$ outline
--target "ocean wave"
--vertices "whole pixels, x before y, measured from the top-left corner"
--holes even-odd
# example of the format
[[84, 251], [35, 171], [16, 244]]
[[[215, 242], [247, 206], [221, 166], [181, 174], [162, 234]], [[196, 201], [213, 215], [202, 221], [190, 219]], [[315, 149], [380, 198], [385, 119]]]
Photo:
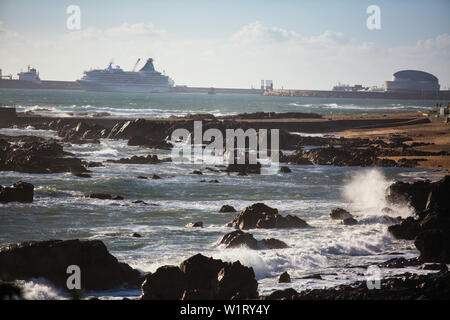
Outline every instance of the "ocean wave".
[[147, 118], [167, 118], [172, 116], [181, 117], [191, 114], [209, 113], [215, 116], [233, 115], [237, 112], [230, 112], [219, 109], [188, 109], [184, 110], [180, 109], [164, 109], [147, 107], [137, 108], [111, 107], [107, 107], [87, 105], [57, 106], [47, 106], [35, 105], [33, 106], [17, 106], [16, 108], [18, 112], [31, 112], [40, 115], [48, 115], [61, 117], [80, 116], [88, 116], [117, 117], [134, 118], [138, 117]]
[[24, 298], [27, 300], [63, 300], [68, 299], [67, 295], [60, 290], [55, 288], [48, 280], [41, 278], [34, 279], [27, 281], [18, 281], [18, 285], [20, 285], [23, 289]]

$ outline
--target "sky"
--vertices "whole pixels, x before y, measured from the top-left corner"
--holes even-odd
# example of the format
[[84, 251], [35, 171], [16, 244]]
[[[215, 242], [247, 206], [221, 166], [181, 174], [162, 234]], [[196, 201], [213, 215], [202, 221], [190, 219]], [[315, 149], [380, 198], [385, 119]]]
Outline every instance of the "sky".
[[[314, 1], [286, 0], [259, 1], [247, 0], [210, 1], [190, 0], [110, 1], [95, 0], [0, 0], [0, 66], [4, 75], [12, 73], [15, 77], [29, 65], [37, 68], [42, 80], [75, 80], [81, 78], [84, 71], [93, 68], [105, 68], [111, 60], [125, 70], [131, 70], [139, 57], [143, 61], [149, 57], [154, 58], [156, 69], [169, 75], [177, 85], [240, 88], [259, 87], [261, 78], [273, 80], [275, 88], [308, 89], [329, 90], [338, 83], [380, 86], [397, 71], [405, 69], [421, 70], [432, 73], [440, 79], [441, 89], [447, 89], [450, 85], [450, 0], [433, 0], [427, 1], [405, 0], [388, 1], [380, 0], [318, 0]], [[366, 11], [371, 4], [380, 7], [380, 29], [368, 29], [366, 22], [370, 15]], [[69, 29], [66, 24], [71, 15], [66, 12], [70, 4], [80, 7], [80, 29]]]

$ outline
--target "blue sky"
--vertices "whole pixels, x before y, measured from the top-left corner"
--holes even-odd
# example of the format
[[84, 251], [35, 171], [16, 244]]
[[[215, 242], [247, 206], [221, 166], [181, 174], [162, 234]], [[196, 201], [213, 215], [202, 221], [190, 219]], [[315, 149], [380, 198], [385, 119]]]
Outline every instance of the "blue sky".
[[[259, 77], [273, 78], [275, 84], [294, 87], [327, 89], [336, 82], [361, 82], [365, 85], [379, 85], [390, 78], [397, 68], [417, 68], [436, 73], [445, 87], [450, 84], [448, 36], [450, 32], [450, 0], [416, 1], [412, 0], [378, 1], [351, 0], [337, 1], [185, 1], [108, 1], [0, 0], [1, 46], [12, 50], [0, 52], [0, 68], [14, 74], [31, 62], [47, 77], [72, 80], [81, 75], [83, 68], [106, 64], [112, 58], [125, 67], [134, 64], [129, 60], [147, 54], [155, 55], [156, 62], [180, 84], [214, 86], [242, 86], [257, 85]], [[81, 8], [81, 31], [71, 31], [66, 28], [66, 7], [73, 3]], [[381, 8], [381, 30], [367, 30], [366, 25], [366, 8], [373, 3]], [[371, 71], [368, 61], [385, 65]], [[136, 37], [136, 28], [145, 33], [147, 37]], [[235, 69], [220, 67], [232, 62]], [[87, 52], [88, 48], [97, 48], [90, 57]], [[307, 66], [303, 60], [309, 60], [315, 68]], [[365, 67], [370, 68], [366, 74], [360, 73]], [[50, 50], [53, 42], [59, 50]], [[124, 44], [130, 46], [128, 53], [123, 48]], [[186, 58], [175, 62], [181, 54]], [[333, 52], [340, 52], [341, 57], [334, 56]], [[280, 34], [283, 41], [272, 35]], [[222, 61], [213, 61], [211, 55]], [[62, 68], [71, 62], [71, 68]], [[273, 66], [267, 69], [267, 61]], [[339, 35], [338, 44], [334, 35]], [[140, 48], [135, 42], [142, 42]], [[318, 48], [318, 40], [323, 48]], [[266, 67], [267, 73], [261, 72]]]

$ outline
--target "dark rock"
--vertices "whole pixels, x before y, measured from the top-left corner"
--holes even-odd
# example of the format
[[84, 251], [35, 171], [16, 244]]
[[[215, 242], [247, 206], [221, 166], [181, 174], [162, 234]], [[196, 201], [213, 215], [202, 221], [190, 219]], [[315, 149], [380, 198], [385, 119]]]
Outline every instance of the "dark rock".
[[290, 283], [291, 281], [290, 275], [286, 272], [285, 272], [281, 274], [278, 280], [278, 283]]
[[219, 183], [219, 181], [215, 179], [211, 180], [207, 180], [209, 181], [203, 179], [203, 180], [198, 181], [201, 183], [207, 183], [205, 182], [210, 183]]
[[198, 227], [203, 228], [203, 222], [199, 221], [200, 222], [188, 223], [186, 226], [186, 227], [191, 228], [193, 228]]
[[415, 211], [418, 212], [424, 210], [427, 202], [428, 196], [433, 186], [430, 182], [426, 181], [417, 181], [412, 184], [407, 183], [398, 181], [390, 185], [387, 190], [388, 194], [386, 198], [390, 203], [397, 204], [411, 204]]
[[92, 198], [104, 200], [108, 200], [112, 199], [112, 196], [109, 194], [97, 193], [93, 193], [89, 195], [89, 198]]
[[257, 282], [252, 268], [242, 266], [239, 261], [233, 263], [229, 263], [206, 257], [200, 254], [198, 254], [180, 263], [180, 270], [184, 273], [186, 282], [186, 293], [183, 293], [186, 299], [193, 299], [193, 297], [202, 297], [218, 299], [230, 299], [235, 298], [243, 299], [256, 298], [258, 294], [257, 291]]
[[0, 281], [0, 301], [11, 300], [21, 300], [23, 299], [23, 295], [24, 293], [22, 288], [15, 283], [13, 282], [8, 282]]
[[158, 268], [155, 273], [146, 276], [145, 280], [142, 284], [142, 294], [140, 298], [143, 300], [151, 300], [155, 299], [160, 300], [178, 300], [182, 298], [183, 294], [187, 287], [186, 275], [176, 266], [163, 266]]
[[266, 249], [280, 249], [287, 248], [288, 246], [286, 243], [280, 240], [273, 238], [268, 238], [270, 239], [265, 239], [261, 240], [261, 241], [263, 245]]
[[256, 240], [252, 234], [244, 232], [240, 230], [236, 230], [225, 235], [222, 239], [220, 243], [226, 245], [226, 248], [233, 248], [243, 246], [245, 246], [251, 249], [275, 249], [286, 248], [287, 244], [282, 241], [273, 238], [260, 240]]
[[238, 261], [225, 265], [219, 272], [217, 276], [218, 281], [217, 285], [216, 294], [216, 299], [231, 299], [234, 297], [241, 299], [249, 299], [258, 297], [257, 286], [258, 288], [258, 283], [255, 279], [253, 268], [244, 266]]
[[340, 208], [336, 208], [331, 211], [330, 216], [332, 219], [336, 219], [343, 220], [350, 218], [353, 218], [353, 214], [352, 216], [347, 210]]
[[134, 233], [130, 236], [137, 238], [141, 238], [142, 236], [138, 233], [134, 232], [136, 233]]
[[229, 227], [233, 227], [238, 228], [242, 230], [254, 228], [256, 227], [256, 223], [261, 219], [267, 214], [272, 215], [278, 214], [278, 210], [274, 208], [269, 207], [262, 203], [255, 203], [241, 211], [238, 215], [233, 221], [228, 224]]
[[305, 221], [296, 216], [289, 215], [285, 216], [278, 215], [269, 215], [265, 214], [263, 218], [258, 220], [256, 224], [256, 228], [303, 228], [309, 226]]
[[419, 260], [426, 262], [433, 262], [450, 263], [450, 234], [446, 231], [438, 229], [434, 229], [421, 232], [416, 238], [414, 243], [416, 247], [420, 252]]
[[132, 136], [128, 141], [127, 145], [130, 146], [140, 146], [144, 145], [147, 141], [147, 139], [145, 137], [141, 136]]
[[129, 164], [157, 164], [163, 162], [163, 160], [158, 159], [157, 155], [148, 155], [146, 156], [133, 156], [130, 158], [122, 158], [118, 160], [110, 159], [106, 161], [110, 163]]
[[219, 212], [221, 213], [236, 212], [236, 209], [233, 207], [229, 205], [224, 205], [220, 208]]
[[287, 288], [289, 289], [280, 290], [276, 290], [267, 296], [261, 298], [264, 300], [291, 300], [295, 298], [298, 294], [298, 293], [295, 289], [291, 288]]
[[237, 172], [239, 176], [243, 176], [249, 174], [260, 174], [261, 172], [261, 165], [259, 162], [255, 164], [246, 163], [242, 164], [235, 163], [231, 164], [229, 164], [225, 170], [227, 172]]
[[395, 183], [389, 188], [390, 193], [388, 197], [389, 201], [406, 201], [410, 203], [416, 211], [416, 218], [410, 217], [404, 220], [399, 224], [390, 226], [388, 230], [395, 236], [399, 238], [411, 240], [415, 239], [415, 246], [420, 252], [420, 260], [424, 262], [450, 262], [450, 199], [448, 195], [450, 194], [450, 176], [446, 176], [438, 182], [421, 181], [411, 184], [400, 182]]
[[138, 204], [142, 204], [147, 205], [147, 203], [145, 201], [141, 200], [135, 200], [137, 201], [133, 201], [133, 203]]
[[310, 279], [323, 280], [322, 276], [319, 274], [314, 274], [306, 276], [305, 276], [299, 279]]
[[248, 233], [246, 233], [240, 230], [236, 230], [225, 235], [222, 239], [220, 243], [225, 244], [227, 248], [233, 248], [242, 246], [246, 246], [251, 249], [258, 249], [258, 241], [254, 238], [252, 234]]
[[[164, 141], [164, 138], [170, 134], [174, 128], [169, 128], [172, 123], [164, 121], [162, 122], [147, 121], [144, 119], [134, 119], [136, 120], [118, 122], [103, 138], [118, 139], [136, 139], [135, 137], [143, 137], [151, 141]], [[139, 140], [144, 141], [140, 138], [136, 138]], [[148, 144], [145, 141], [144, 145]]]
[[277, 209], [271, 208], [262, 203], [257, 203], [245, 208], [245, 209], [240, 212], [234, 220], [227, 224], [228, 227], [234, 227], [243, 230], [255, 228], [299, 228], [308, 227], [308, 224], [303, 220], [295, 216], [288, 215], [285, 217], [279, 215]]
[[[332, 288], [308, 290], [304, 291], [292, 296], [290, 299], [299, 300], [394, 300], [418, 300], [429, 299], [434, 300], [438, 299], [447, 300], [450, 295], [450, 272], [439, 272], [426, 275], [421, 275], [406, 273], [400, 276], [392, 278], [384, 278], [380, 289], [374, 290], [368, 288], [366, 280], [352, 285], [342, 285]], [[267, 296], [263, 299], [279, 299], [284, 297], [281, 294], [274, 297]]]
[[199, 290], [203, 290], [209, 292], [213, 295], [216, 289], [218, 280], [217, 278], [219, 271], [227, 264], [220, 260], [215, 259], [206, 257], [200, 254], [197, 254], [184, 261], [180, 265], [180, 270], [184, 272], [186, 278], [187, 284], [187, 289], [192, 290], [198, 289]]
[[12, 145], [1, 139], [0, 146], [0, 171], [13, 171], [29, 173], [43, 173], [41, 174], [68, 172], [74, 171], [79, 172], [86, 172], [86, 168], [81, 164], [81, 160], [77, 158], [69, 157], [67, 152], [64, 152], [62, 146], [56, 142], [44, 140], [33, 140], [16, 145]]
[[448, 268], [446, 264], [442, 263], [426, 263], [421, 266], [422, 271], [423, 270], [434, 270], [438, 271], [447, 272], [448, 270]]
[[[97, 144], [101, 142], [98, 139], [106, 129], [98, 124], [93, 125], [83, 122], [78, 122], [75, 126], [71, 123], [57, 125], [52, 129], [56, 129], [59, 137], [61, 137], [63, 142], [69, 142], [73, 144], [80, 144], [93, 143]], [[49, 125], [50, 129], [53, 126]]]
[[450, 174], [441, 179], [441, 180], [434, 183], [429, 194], [428, 195], [425, 207], [426, 210], [429, 210], [442, 212], [446, 211], [447, 213], [450, 212], [450, 199], [448, 195], [450, 194]]
[[400, 239], [413, 240], [417, 235], [420, 231], [420, 223], [412, 217], [409, 217], [405, 219], [399, 224], [388, 226], [388, 231], [392, 233], [396, 238]]
[[356, 225], [358, 223], [356, 219], [352, 218], [347, 218], [343, 220], [343, 224], [346, 225]]
[[82, 165], [86, 167], [92, 168], [95, 167], [104, 167], [104, 165], [100, 162], [88, 161], [88, 162], [86, 161], [82, 161]]
[[128, 145], [131, 146], [142, 146], [155, 149], [159, 149], [170, 150], [172, 147], [172, 145], [164, 140], [165, 139], [156, 139], [148, 138], [141, 136], [132, 136], [128, 141]]
[[309, 161], [316, 165], [350, 166], [375, 166], [386, 165], [391, 166], [396, 164], [395, 161], [385, 161], [378, 158], [378, 148], [371, 147], [364, 149], [352, 148], [344, 146], [337, 148], [330, 146], [326, 148], [319, 148], [308, 150], [305, 154]]
[[389, 216], [387, 215], [379, 216], [379, 219], [380, 217], [382, 223], [392, 224], [401, 223], [403, 220], [400, 216], [396, 217]]
[[34, 186], [30, 183], [20, 181], [9, 187], [4, 187], [0, 185], [0, 202], [33, 202], [34, 192]]
[[286, 166], [282, 166], [281, 168], [280, 166], [280, 172], [283, 173], [290, 173], [292, 172], [290, 168]]
[[112, 200], [124, 200], [124, 198], [120, 196], [117, 195], [116, 197], [112, 198]]
[[394, 258], [384, 262], [380, 264], [378, 264], [379, 267], [386, 268], [403, 268], [409, 266], [415, 266], [420, 265], [421, 262], [416, 258], [408, 259], [406, 259], [402, 257], [398, 258]]
[[108, 290], [127, 284], [136, 288], [140, 277], [139, 271], [133, 269], [127, 264], [118, 262], [116, 258], [109, 253], [105, 245], [100, 240], [53, 240], [37, 242], [28, 242], [0, 247], [0, 280], [11, 281], [18, 279], [27, 279], [43, 277], [50, 281], [59, 288], [66, 289], [67, 273], [67, 266], [76, 265], [81, 268], [81, 285], [83, 290]]
[[421, 161], [426, 161], [426, 159], [412, 159], [402, 158], [398, 160], [397, 161], [397, 166], [400, 167], [414, 168], [417, 167], [418, 163]]
[[214, 296], [212, 292], [213, 291], [201, 289], [192, 289], [190, 290], [185, 290], [181, 299], [182, 300], [209, 300], [214, 299]]
[[141, 179], [148, 179], [148, 177], [144, 176], [139, 176], [136, 178]]
[[201, 171], [197, 170], [193, 170], [193, 171], [188, 174], [200, 175], [204, 175], [203, 174]]
[[288, 163], [292, 164], [301, 165], [310, 165], [314, 164], [307, 158], [307, 154], [300, 149], [297, 149], [293, 154], [287, 155], [280, 154], [280, 162]]
[[161, 177], [155, 174], [152, 174], [150, 177], [150, 179], [157, 180], [157, 179], [161, 179]]
[[84, 178], [91, 178], [92, 176], [90, 174], [77, 172], [72, 172], [72, 176], [73, 175], [77, 177]]

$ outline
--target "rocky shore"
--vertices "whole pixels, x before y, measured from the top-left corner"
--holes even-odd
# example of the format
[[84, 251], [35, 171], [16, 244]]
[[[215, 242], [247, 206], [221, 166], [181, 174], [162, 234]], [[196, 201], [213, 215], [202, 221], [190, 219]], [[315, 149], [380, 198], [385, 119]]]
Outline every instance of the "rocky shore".
[[450, 272], [446, 271], [423, 275], [405, 273], [394, 278], [383, 279], [380, 289], [375, 288], [369, 289], [366, 282], [361, 282], [351, 285], [343, 285], [327, 289], [317, 289], [298, 292], [292, 288], [288, 289], [275, 291], [269, 295], [260, 298], [264, 300], [447, 300], [450, 295]]
[[127, 285], [133, 287], [138, 287], [141, 276], [138, 271], [133, 269], [126, 263], [121, 263], [109, 253], [103, 242], [96, 240], [52, 240], [36, 242], [27, 242], [0, 247], [0, 280], [7, 281], [13, 281], [19, 279], [44, 278], [53, 283], [56, 287], [67, 290], [66, 282], [68, 277], [67, 268], [72, 265], [78, 265], [81, 270], [81, 282], [84, 290], [107, 290]]
[[[129, 145], [134, 145], [157, 149], [169, 149], [173, 146], [165, 140], [172, 131], [185, 125], [189, 128], [193, 124], [186, 121], [169, 122], [162, 127], [150, 121], [139, 119], [122, 123], [118, 123], [110, 129], [97, 125], [92, 125], [82, 122], [73, 125], [67, 124], [60, 120], [41, 125], [39, 129], [49, 129], [57, 131], [60, 141], [46, 139], [28, 136], [13, 137], [0, 134], [0, 171], [12, 171], [34, 173], [49, 173], [70, 172], [80, 177], [89, 177], [87, 167], [101, 166], [101, 163], [95, 164], [85, 163], [64, 151], [61, 143], [69, 142], [75, 144], [98, 143], [100, 138], [119, 139], [127, 139]], [[311, 165], [401, 167], [414, 167], [427, 157], [450, 157], [450, 153], [444, 150], [437, 152], [416, 150], [417, 144], [407, 144], [408, 138], [401, 136], [392, 136], [388, 142], [381, 139], [344, 138], [326, 137], [305, 137], [280, 130], [280, 149], [294, 151], [289, 154], [280, 153], [280, 162], [297, 165]], [[169, 158], [159, 159], [154, 155], [138, 156], [116, 160], [107, 160], [112, 163], [135, 164], [154, 164], [172, 160]], [[241, 175], [252, 174], [260, 174], [262, 165], [258, 164], [230, 164], [224, 171], [237, 173]], [[231, 121], [225, 122], [215, 120], [207, 123], [204, 128], [215, 127], [224, 132], [229, 128], [236, 128], [237, 124]], [[390, 159], [397, 156], [398, 160]]]
[[[193, 133], [193, 122], [201, 119], [204, 131], [210, 128], [219, 129], [225, 137], [226, 129], [280, 129], [280, 149], [294, 152], [280, 157], [281, 162], [300, 165], [310, 165], [408, 167], [417, 167], [430, 160], [442, 162], [435, 167], [450, 170], [446, 163], [450, 158], [450, 133], [447, 127], [437, 124], [431, 119], [415, 114], [356, 116], [322, 116], [314, 114], [294, 113], [273, 113], [257, 112], [257, 113], [218, 117], [210, 115], [194, 115], [181, 118], [120, 120], [108, 119], [107, 123], [103, 119], [47, 118], [39, 117], [35, 118], [17, 117], [17, 124], [22, 127], [31, 125], [38, 129], [55, 130], [62, 141], [74, 144], [99, 143], [99, 139], [126, 139], [129, 146], [140, 146], [149, 148], [171, 150], [172, 144], [166, 140], [176, 128], [185, 128]], [[84, 172], [82, 164], [77, 160], [65, 157], [61, 147], [54, 141], [47, 141], [32, 137], [15, 138], [17, 142], [25, 143], [19, 148], [11, 139], [0, 135], [0, 170], [13, 170], [21, 172], [64, 172], [71, 168], [76, 172]], [[53, 157], [59, 160], [49, 168], [37, 168], [24, 163], [22, 158], [30, 156], [37, 157]], [[346, 137], [305, 137], [294, 132], [343, 132]], [[260, 173], [260, 168], [256, 165], [249, 167], [235, 165], [227, 168], [227, 172], [248, 173]], [[419, 133], [415, 134], [415, 128], [429, 128], [429, 135], [434, 135], [443, 143], [426, 142]], [[123, 163], [152, 163], [152, 159], [122, 159]], [[354, 137], [354, 132], [363, 132], [364, 138]], [[387, 133], [376, 135], [377, 130], [383, 130]], [[368, 129], [358, 129], [365, 125]], [[423, 125], [416, 123], [424, 121]]]
[[[449, 277], [445, 264], [450, 263], [450, 209], [448, 197], [450, 193], [450, 175], [437, 182], [422, 181], [411, 184], [400, 182], [393, 183], [387, 191], [387, 201], [392, 204], [410, 206], [414, 209], [415, 215], [404, 219], [387, 217], [392, 224], [388, 230], [397, 238], [413, 241], [421, 256], [413, 260], [390, 260], [379, 266], [385, 268], [421, 265], [425, 268], [438, 268], [438, 272], [427, 275], [408, 274], [383, 280], [381, 289], [369, 290], [364, 282], [334, 288], [297, 292], [293, 289], [281, 290], [260, 298], [254, 270], [238, 261], [227, 262], [197, 254], [176, 265], [162, 266], [153, 273], [145, 274], [118, 260], [109, 253], [104, 243], [97, 240], [50, 240], [7, 245], [0, 248], [0, 280], [9, 282], [21, 279], [44, 278], [60, 289], [66, 288], [67, 266], [78, 265], [83, 270], [82, 279], [83, 289], [87, 291], [108, 290], [123, 287], [141, 289], [141, 299], [397, 299], [437, 299], [448, 297]], [[193, 119], [181, 119], [159, 122], [142, 119], [119, 121], [111, 126], [84, 121], [74, 122], [59, 120], [35, 124], [35, 128], [55, 130], [60, 139], [56, 140], [27, 136], [14, 136], [0, 135], [0, 171], [12, 171], [37, 174], [46, 174], [70, 172], [76, 177], [90, 178], [89, 168], [125, 164], [155, 165], [172, 160], [168, 158], [160, 158], [154, 154], [94, 162], [86, 162], [63, 150], [64, 144], [98, 144], [101, 139], [125, 139], [128, 145], [167, 150], [173, 146], [166, 139], [177, 128], [192, 128]], [[280, 148], [289, 152], [281, 155], [280, 161], [292, 165], [307, 165], [401, 167], [416, 167], [426, 157], [449, 157], [449, 150], [423, 150], [432, 143], [414, 141], [404, 134], [398, 134], [387, 137], [339, 137], [335, 136], [307, 137], [285, 130], [280, 130]], [[240, 211], [226, 226], [232, 229], [219, 237], [217, 245], [225, 249], [244, 247], [254, 250], [277, 250], [289, 247], [283, 238], [278, 239], [253, 235], [249, 230], [278, 229], [308, 229], [314, 227], [297, 215], [285, 215], [263, 203], [254, 203]], [[240, 115], [228, 118], [199, 117], [205, 121], [204, 128], [217, 128], [223, 132], [231, 128], [250, 128], [253, 122], [239, 122], [255, 119], [270, 123], [271, 119], [281, 120], [278, 115], [261, 113], [256, 115]], [[35, 185], [28, 182], [18, 181], [11, 186], [0, 186], [0, 203], [14, 202], [33, 203]], [[239, 175], [260, 174], [261, 165], [255, 164], [212, 168], [208, 167], [192, 171], [191, 175], [203, 175], [202, 171], [225, 172]], [[349, 228], [360, 223], [358, 217], [342, 208], [331, 210], [330, 217]], [[122, 196], [90, 191], [84, 197], [103, 200], [125, 200]], [[312, 121], [322, 118], [293, 113], [291, 116]], [[235, 208], [225, 204], [218, 212], [225, 213], [236, 212]], [[195, 220], [185, 228], [203, 228], [203, 222]], [[283, 272], [280, 282], [290, 282], [290, 276]], [[280, 172], [289, 174], [289, 167], [283, 167]], [[146, 204], [142, 199], [132, 203]], [[139, 233], [133, 233], [132, 237], [139, 238]], [[148, 179], [147, 175], [137, 177], [141, 179]], [[157, 174], [150, 179], [161, 179]], [[437, 263], [434, 267], [426, 263]]]
[[[399, 268], [422, 265], [422, 269], [438, 270], [426, 276], [408, 273], [383, 280], [381, 287], [375, 289], [368, 287], [366, 282], [358, 282], [351, 285], [343, 285], [328, 289], [318, 289], [299, 292], [293, 289], [277, 290], [268, 295], [259, 297], [258, 285], [253, 268], [244, 266], [239, 261], [227, 262], [197, 254], [182, 262], [179, 266], [169, 265], [160, 267], [153, 273], [144, 274], [119, 261], [109, 253], [104, 244], [97, 240], [52, 240], [37, 242], [27, 242], [0, 247], [0, 280], [4, 282], [43, 277], [62, 289], [66, 288], [67, 266], [76, 264], [83, 270], [82, 279], [83, 290], [106, 290], [120, 287], [141, 288], [142, 293], [140, 299], [198, 300], [207, 299], [290, 299], [294, 300], [329, 299], [445, 299], [449, 297], [450, 277], [446, 264], [450, 263], [448, 242], [450, 175], [437, 182], [418, 182], [411, 184], [396, 182], [389, 187], [387, 199], [392, 203], [410, 204], [417, 212], [413, 222], [408, 218], [388, 228], [397, 238], [405, 234], [409, 240], [415, 234], [414, 243], [420, 252], [420, 257], [413, 259], [395, 258], [378, 265], [383, 268]], [[243, 246], [253, 249], [279, 249], [287, 247], [286, 243], [276, 238], [256, 240], [252, 234], [241, 231], [256, 228], [300, 228], [309, 227], [306, 222], [297, 217], [281, 216], [276, 208], [272, 208], [262, 203], [256, 203], [243, 209], [228, 226], [238, 229], [223, 236], [220, 244], [228, 248]], [[330, 219], [346, 221], [353, 218], [353, 214], [343, 209], [339, 208], [331, 210]], [[289, 274], [285, 273], [280, 276], [280, 282], [290, 282]], [[222, 211], [235, 211], [230, 207], [225, 205]], [[13, 288], [8, 287], [10, 291], [5, 290], [9, 295], [14, 292]], [[197, 222], [201, 228], [203, 223]]]
[[402, 239], [413, 240], [416, 247], [420, 252], [419, 260], [423, 262], [433, 262], [450, 263], [450, 176], [446, 176], [438, 182], [419, 181], [412, 184], [397, 182], [390, 186], [388, 200], [394, 203], [410, 203], [415, 212], [415, 216], [406, 218], [398, 224], [389, 227], [389, 231], [396, 237]]

